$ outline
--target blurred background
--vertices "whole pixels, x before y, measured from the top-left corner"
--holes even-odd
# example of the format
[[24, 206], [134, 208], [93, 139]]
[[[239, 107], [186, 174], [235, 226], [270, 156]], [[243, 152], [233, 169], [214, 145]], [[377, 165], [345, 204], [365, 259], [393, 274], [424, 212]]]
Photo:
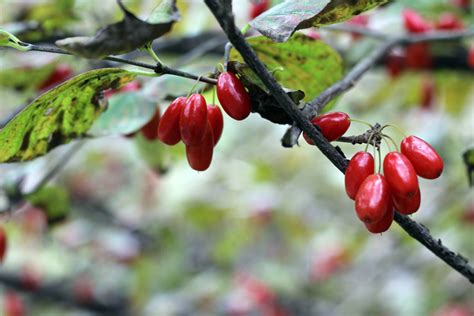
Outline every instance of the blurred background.
[[[345, 195], [343, 175], [314, 147], [303, 141], [292, 149], [283, 148], [280, 141], [287, 127], [270, 123], [255, 113], [241, 123], [225, 117], [223, 136], [215, 149], [212, 165], [206, 172], [195, 172], [187, 165], [183, 144], [171, 147], [146, 139], [139, 133], [130, 137], [118, 135], [73, 142], [29, 163], [1, 164], [3, 224], [9, 245], [0, 272], [0, 302], [4, 315], [268, 315], [410, 315], [463, 316], [474, 315], [474, 292], [471, 284], [394, 224], [384, 235], [370, 235], [355, 215], [353, 202]], [[398, 48], [335, 104], [334, 109], [371, 123], [396, 124], [408, 135], [415, 134], [432, 144], [446, 161], [443, 175], [435, 181], [421, 180], [422, 208], [412, 216], [451, 249], [474, 262], [474, 202], [463, 154], [474, 145], [474, 73], [468, 62], [468, 52], [474, 43], [473, 38], [463, 41], [432, 43], [426, 49]], [[77, 0], [23, 1], [0, 0], [0, 27], [31, 43], [46, 44], [74, 35], [91, 35], [101, 27], [123, 17], [114, 0], [93, 1]], [[58, 82], [52, 76], [63, 80], [93, 68], [112, 66], [106, 62], [37, 52], [24, 53], [4, 48], [0, 52], [0, 115], [2, 119]], [[182, 17], [171, 33], [154, 42], [156, 51], [165, 63], [198, 74], [211, 73], [222, 60], [225, 38], [203, 1], [177, 1]], [[412, 8], [436, 25], [447, 14], [458, 21], [457, 29], [474, 27], [470, 1], [402, 1], [389, 4], [344, 24], [364, 26], [392, 35], [405, 33], [402, 10]], [[310, 29], [305, 34], [320, 37], [341, 53], [347, 70], [374, 48], [378, 41], [344, 32]], [[174, 97], [187, 94], [195, 82], [167, 76], [158, 78], [139, 77], [130, 87], [154, 99], [163, 112]], [[35, 186], [67, 153], [75, 153], [62, 170], [36, 196], [7, 212], [7, 193], [21, 178], [24, 191]], [[145, 17], [158, 4], [155, 0], [122, 1], [136, 16]], [[252, 2], [240, 0], [233, 2], [239, 28], [251, 19]], [[361, 145], [339, 144], [348, 158], [365, 147]], [[366, 131], [366, 126], [352, 122], [348, 135], [357, 135]], [[125, 57], [153, 63], [143, 52], [132, 52]], [[403, 137], [393, 128], [389, 134], [399, 143]], [[210, 103], [213, 93], [210, 89], [205, 95]]]

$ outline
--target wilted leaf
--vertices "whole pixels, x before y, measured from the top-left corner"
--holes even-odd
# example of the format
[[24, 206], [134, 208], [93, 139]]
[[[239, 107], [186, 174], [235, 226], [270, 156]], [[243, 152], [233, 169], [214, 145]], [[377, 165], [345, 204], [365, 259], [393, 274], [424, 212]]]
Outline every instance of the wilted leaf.
[[262, 14], [250, 22], [251, 26], [267, 37], [277, 42], [282, 42], [287, 41], [296, 30], [301, 29], [341, 22], [370, 9], [371, 9], [390, 0], [290, 0], [275, 6]]
[[124, 19], [117, 23], [106, 26], [97, 32], [95, 36], [91, 37], [75, 37], [63, 39], [56, 42], [57, 45], [75, 54], [88, 58], [102, 58], [108, 55], [112, 55], [126, 53], [141, 47], [159, 37], [170, 31], [173, 23], [179, 20], [179, 14], [176, 7], [176, 0], [165, 0], [153, 11], [147, 23], [139, 19], [124, 7], [120, 1], [117, 2], [125, 15]]
[[[318, 95], [341, 78], [343, 74], [342, 60], [339, 54], [330, 46], [320, 40], [314, 40], [303, 35], [297, 35], [287, 42], [283, 43], [274, 43], [271, 40], [261, 36], [248, 39], [249, 43], [254, 49], [261, 60], [269, 70], [274, 72], [274, 76], [283, 87], [293, 90], [300, 90], [304, 92], [305, 96], [305, 101], [309, 101]], [[238, 61], [243, 63], [243, 59], [234, 48], [231, 52], [230, 60]], [[250, 76], [247, 70], [244, 70], [246, 78]], [[261, 84], [257, 84], [261, 88], [266, 90]], [[257, 78], [255, 74], [252, 78]]]
[[115, 68], [107, 68], [87, 72], [73, 78], [59, 86], [41, 95], [10, 120], [0, 131], [0, 162], [26, 161], [46, 153], [57, 146], [84, 135], [96, 119], [105, 109], [105, 100], [102, 96], [102, 90], [119, 87], [135, 78], [134, 74], [126, 70]]
[[148, 122], [153, 116], [157, 107], [157, 102], [146, 97], [142, 93], [136, 92], [124, 92], [126, 93], [115, 94], [109, 99], [108, 108], [95, 122], [87, 134], [91, 136], [117, 135], [122, 134], [128, 134], [136, 131]]

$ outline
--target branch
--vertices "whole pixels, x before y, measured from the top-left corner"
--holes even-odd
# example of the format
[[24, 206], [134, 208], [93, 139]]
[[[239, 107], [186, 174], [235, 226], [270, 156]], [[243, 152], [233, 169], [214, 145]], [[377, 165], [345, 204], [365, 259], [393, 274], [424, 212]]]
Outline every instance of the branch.
[[[118, 57], [113, 56], [109, 56], [102, 59], [118, 63], [127, 64], [147, 69], [150, 69], [161, 75], [172, 75], [203, 82], [216, 85], [218, 80], [202, 76], [199, 76], [189, 73], [168, 67], [168, 66], [160, 64], [154, 65], [144, 63]], [[24, 43], [31, 51], [36, 51], [52, 53], [77, 56], [65, 50], [59, 48], [42, 46]]]
[[[217, 0], [205, 0], [205, 2], [227, 35], [230, 41], [239, 52], [245, 61], [249, 66], [260, 78], [278, 103], [296, 123], [294, 125], [306, 132], [320, 150], [340, 171], [344, 173], [347, 167], [348, 162], [342, 154], [332, 146], [310, 122], [285, 93], [273, 76], [266, 70], [265, 66], [258, 58], [256, 54], [239, 31], [235, 27], [231, 5], [226, 2], [223, 4]], [[474, 283], [474, 268], [469, 265], [463, 257], [454, 253], [433, 238], [423, 226], [411, 220], [406, 216], [397, 213], [394, 220], [414, 238], [424, 245], [429, 249], [437, 256], [465, 277], [472, 283]], [[372, 58], [375, 58], [398, 43], [432, 40], [434, 38], [426, 36], [418, 36], [413, 39], [402, 39], [390, 40], [377, 49], [378, 54], [371, 54]], [[373, 65], [366, 60], [357, 68], [357, 72], [351, 71], [352, 76], [359, 77]], [[464, 37], [466, 33], [450, 33], [450, 39]], [[444, 35], [437, 38], [445, 39]]]
[[77, 299], [65, 285], [65, 281], [50, 283], [39, 284], [38, 286], [32, 289], [30, 285], [24, 281], [21, 275], [0, 271], [0, 283], [15, 290], [28, 293], [32, 296], [41, 300], [54, 301], [81, 309], [92, 311], [96, 313], [107, 315], [122, 315], [120, 316], [130, 315], [127, 301], [122, 297], [110, 297], [104, 300], [100, 300], [95, 298], [87, 302], [83, 302]]

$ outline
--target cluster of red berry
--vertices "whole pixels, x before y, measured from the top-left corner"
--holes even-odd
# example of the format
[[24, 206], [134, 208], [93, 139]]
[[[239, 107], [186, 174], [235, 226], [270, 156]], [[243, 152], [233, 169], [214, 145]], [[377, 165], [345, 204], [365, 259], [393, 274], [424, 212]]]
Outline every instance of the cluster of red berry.
[[[394, 217], [394, 208], [401, 213], [407, 215], [414, 213], [419, 209], [421, 198], [417, 176], [428, 179], [436, 179], [441, 175], [444, 165], [442, 159], [432, 146], [423, 140], [415, 136], [410, 136], [403, 139], [401, 146], [401, 152], [393, 151], [386, 155], [383, 162], [383, 169], [384, 175], [375, 172], [375, 161], [373, 155], [365, 151], [361, 151], [355, 154], [349, 163], [345, 175], [345, 187], [347, 195], [355, 201], [355, 207], [357, 215], [364, 223], [369, 231], [373, 233], [381, 233], [389, 229]], [[349, 129], [351, 121], [347, 114], [342, 112], [332, 112], [314, 118], [310, 122], [317, 127], [328, 141], [334, 141], [341, 137]], [[304, 133], [304, 139], [313, 146], [313, 141]]]
[[[141, 130], [144, 137], [150, 140], [158, 139], [168, 145], [175, 145], [182, 141], [185, 145], [188, 163], [195, 170], [202, 171], [207, 170], [212, 161], [213, 151], [222, 134], [224, 124], [222, 112], [217, 105], [207, 105], [206, 101], [202, 95], [195, 93], [188, 98], [184, 97], [179, 97], [173, 101], [161, 117], [159, 108], [154, 116]], [[251, 109], [251, 100], [244, 86], [234, 74], [229, 72], [224, 72], [219, 75], [217, 82], [217, 96], [225, 112], [234, 119], [242, 120], [249, 116]]]
[[[428, 43], [422, 42], [408, 45], [405, 50], [400, 50], [392, 52], [387, 58], [387, 67], [389, 72], [392, 77], [398, 76], [405, 68], [414, 69], [431, 69], [433, 62], [432, 57]], [[456, 31], [463, 30], [465, 27], [462, 21], [455, 14], [448, 12], [442, 13], [436, 21], [428, 21], [415, 10], [407, 9], [403, 11], [403, 20], [405, 28], [409, 33], [416, 34], [421, 34], [435, 30], [444, 31]], [[468, 55], [468, 63], [472, 68], [474, 65], [471, 61], [474, 57], [474, 49], [470, 48]]]
[[394, 217], [394, 208], [399, 212], [406, 215], [416, 212], [420, 206], [420, 191], [417, 176], [429, 179], [435, 179], [441, 175], [443, 168], [443, 161], [433, 147], [423, 140], [415, 136], [408, 136], [401, 142], [401, 152], [394, 151], [387, 154], [383, 162], [383, 169], [384, 175], [375, 172], [375, 166], [374, 157], [368, 152], [359, 152], [354, 155], [349, 164], [345, 174], [345, 187], [348, 196], [355, 201], [355, 208], [359, 219], [363, 221], [368, 230], [373, 233], [382, 233], [389, 229]]

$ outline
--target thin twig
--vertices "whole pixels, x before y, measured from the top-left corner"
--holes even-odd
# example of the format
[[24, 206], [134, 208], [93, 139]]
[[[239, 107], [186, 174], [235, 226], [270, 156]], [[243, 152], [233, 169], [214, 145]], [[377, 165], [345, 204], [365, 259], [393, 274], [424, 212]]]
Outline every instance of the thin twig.
[[[234, 22], [234, 18], [232, 14], [232, 7], [228, 1], [223, 3], [217, 0], [205, 0], [205, 2], [214, 15], [231, 42], [241, 55], [250, 68], [258, 75], [275, 99], [280, 105], [295, 122], [297, 126], [307, 133], [310, 138], [321, 151], [340, 171], [344, 173], [348, 163], [344, 156], [329, 143], [324, 138], [321, 134], [309, 121], [304, 115], [289, 98], [275, 79], [266, 69], [264, 65], [242, 35], [236, 28]], [[424, 245], [437, 256], [466, 278], [472, 283], [474, 283], [474, 268], [468, 264], [467, 260], [461, 256], [454, 253], [433, 238], [423, 226], [411, 220], [406, 216], [397, 213], [394, 220], [410, 235]], [[457, 34], [451, 34], [450, 39], [466, 37], [466, 32]], [[433, 37], [426, 36], [422, 40], [422, 36], [418, 36], [416, 41], [427, 40], [433, 40]], [[386, 42], [383, 47], [391, 48], [395, 40], [390, 40], [390, 46]], [[359, 76], [366, 71], [365, 67], [359, 66], [362, 72]], [[402, 40], [398, 39], [399, 43], [407, 42], [407, 39]], [[410, 38], [409, 43], [415, 40]], [[380, 46], [379, 51], [383, 50]], [[446, 39], [443, 34], [443, 39]]]
[[[154, 70], [157, 74], [164, 75], [172, 75], [190, 79], [197, 80], [214, 85], [218, 82], [214, 79], [196, 75], [175, 69], [169, 67], [161, 64], [155, 65], [144, 63], [122, 58], [113, 56], [109, 56], [102, 59], [110, 61], [123, 64], [127, 64], [143, 68], [148, 69]], [[73, 55], [73, 54], [65, 50], [55, 47], [49, 47], [30, 44], [25, 43], [26, 46], [30, 48], [30, 51], [35, 51], [68, 55]]]

